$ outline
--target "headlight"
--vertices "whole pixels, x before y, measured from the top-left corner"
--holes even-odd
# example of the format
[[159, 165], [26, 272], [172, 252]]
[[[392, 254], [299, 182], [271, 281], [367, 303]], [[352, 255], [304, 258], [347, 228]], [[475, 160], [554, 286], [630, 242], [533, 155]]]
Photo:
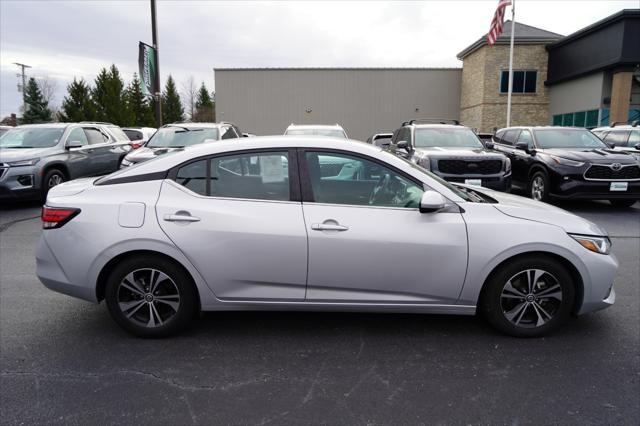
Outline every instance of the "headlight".
[[602, 254], [609, 254], [611, 247], [611, 242], [609, 238], [604, 236], [590, 236], [570, 234], [569, 235], [585, 248], [591, 251]]
[[549, 156], [556, 164], [561, 165], [575, 167], [580, 167], [584, 165], [585, 163], [559, 157], [553, 155], [549, 155]]
[[505, 172], [510, 172], [511, 170], [511, 162], [509, 158], [507, 158], [509, 157], [505, 158]]
[[15, 161], [11, 162], [7, 162], [8, 165], [13, 167], [26, 166], [32, 166], [36, 164], [39, 160], [39, 158], [34, 158], [32, 159]]

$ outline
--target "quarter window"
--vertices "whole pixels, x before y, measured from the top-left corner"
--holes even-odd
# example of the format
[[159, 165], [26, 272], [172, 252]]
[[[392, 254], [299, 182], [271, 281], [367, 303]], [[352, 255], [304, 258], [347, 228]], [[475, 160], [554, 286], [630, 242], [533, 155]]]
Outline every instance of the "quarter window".
[[106, 143], [108, 140], [106, 136], [100, 131], [98, 129], [92, 128], [84, 128], [84, 131], [88, 140], [88, 142], [90, 145]]
[[319, 203], [408, 208], [418, 208], [424, 190], [414, 182], [394, 171], [377, 163], [362, 158], [339, 153], [313, 152], [306, 152], [305, 156], [315, 202]]
[[[513, 71], [513, 84], [512, 93], [536, 93], [537, 75], [537, 71], [533, 70], [528, 70], [524, 71]], [[508, 70], [503, 70], [501, 73], [500, 88], [500, 93], [508, 93], [508, 86], [509, 74]]]

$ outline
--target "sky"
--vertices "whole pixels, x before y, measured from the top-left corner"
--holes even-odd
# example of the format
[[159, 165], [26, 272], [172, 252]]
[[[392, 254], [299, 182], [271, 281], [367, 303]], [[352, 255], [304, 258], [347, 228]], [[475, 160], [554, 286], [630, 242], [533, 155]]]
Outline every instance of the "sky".
[[[233, 67], [462, 67], [455, 55], [487, 32], [498, 1], [413, 1], [409, 2], [369, 1], [278, 2], [172, 1], [159, 0], [157, 6], [160, 71], [163, 83], [169, 73], [174, 76], [180, 90], [184, 81], [191, 76], [214, 90], [214, 68]], [[28, 76], [55, 81], [56, 89], [52, 104], [59, 106], [66, 93], [66, 85], [76, 77], [92, 82], [101, 69], [115, 63], [127, 81], [137, 69], [138, 41], [151, 44], [150, 0], [129, 1], [96, 0], [57, 1], [0, 0], [0, 118], [19, 111], [22, 97], [17, 89], [19, 69], [13, 62], [29, 64]], [[517, 0], [516, 21], [565, 35], [572, 33], [622, 9], [640, 7], [640, 0], [624, 1], [597, 1]]]

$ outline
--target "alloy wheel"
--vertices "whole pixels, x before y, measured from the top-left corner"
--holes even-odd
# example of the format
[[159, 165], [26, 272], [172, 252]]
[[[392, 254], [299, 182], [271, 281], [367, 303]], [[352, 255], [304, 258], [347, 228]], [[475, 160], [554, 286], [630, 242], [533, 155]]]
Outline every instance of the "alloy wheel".
[[504, 285], [500, 297], [500, 303], [503, 315], [509, 322], [518, 327], [533, 328], [542, 326], [550, 321], [559, 311], [562, 304], [563, 294], [562, 287], [556, 278], [549, 272], [539, 269], [529, 269], [520, 272], [510, 278]]
[[538, 200], [538, 201], [542, 200], [544, 195], [545, 187], [544, 179], [540, 176], [536, 176], [533, 180], [532, 182], [531, 189], [531, 195], [534, 200]]
[[117, 302], [121, 311], [127, 319], [141, 326], [151, 328], [162, 326], [176, 315], [180, 306], [180, 291], [174, 281], [166, 274], [156, 269], [147, 268], [135, 270], [126, 275], [119, 284], [117, 291]]
[[47, 184], [47, 186], [49, 189], [62, 183], [63, 182], [63, 178], [61, 175], [57, 174], [52, 174], [49, 178]]

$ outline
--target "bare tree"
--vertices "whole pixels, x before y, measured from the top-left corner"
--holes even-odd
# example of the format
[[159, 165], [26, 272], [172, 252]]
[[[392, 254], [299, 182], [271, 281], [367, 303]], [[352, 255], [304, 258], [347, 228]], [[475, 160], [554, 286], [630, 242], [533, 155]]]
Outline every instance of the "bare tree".
[[195, 112], [196, 100], [198, 92], [198, 88], [195, 83], [194, 76], [190, 76], [181, 82], [182, 93], [180, 94], [185, 106], [186, 113], [188, 114], [190, 120], [193, 120]]
[[46, 101], [50, 106], [55, 99], [55, 93], [57, 89], [57, 81], [48, 77], [41, 77], [37, 79], [37, 83], [45, 101]]

